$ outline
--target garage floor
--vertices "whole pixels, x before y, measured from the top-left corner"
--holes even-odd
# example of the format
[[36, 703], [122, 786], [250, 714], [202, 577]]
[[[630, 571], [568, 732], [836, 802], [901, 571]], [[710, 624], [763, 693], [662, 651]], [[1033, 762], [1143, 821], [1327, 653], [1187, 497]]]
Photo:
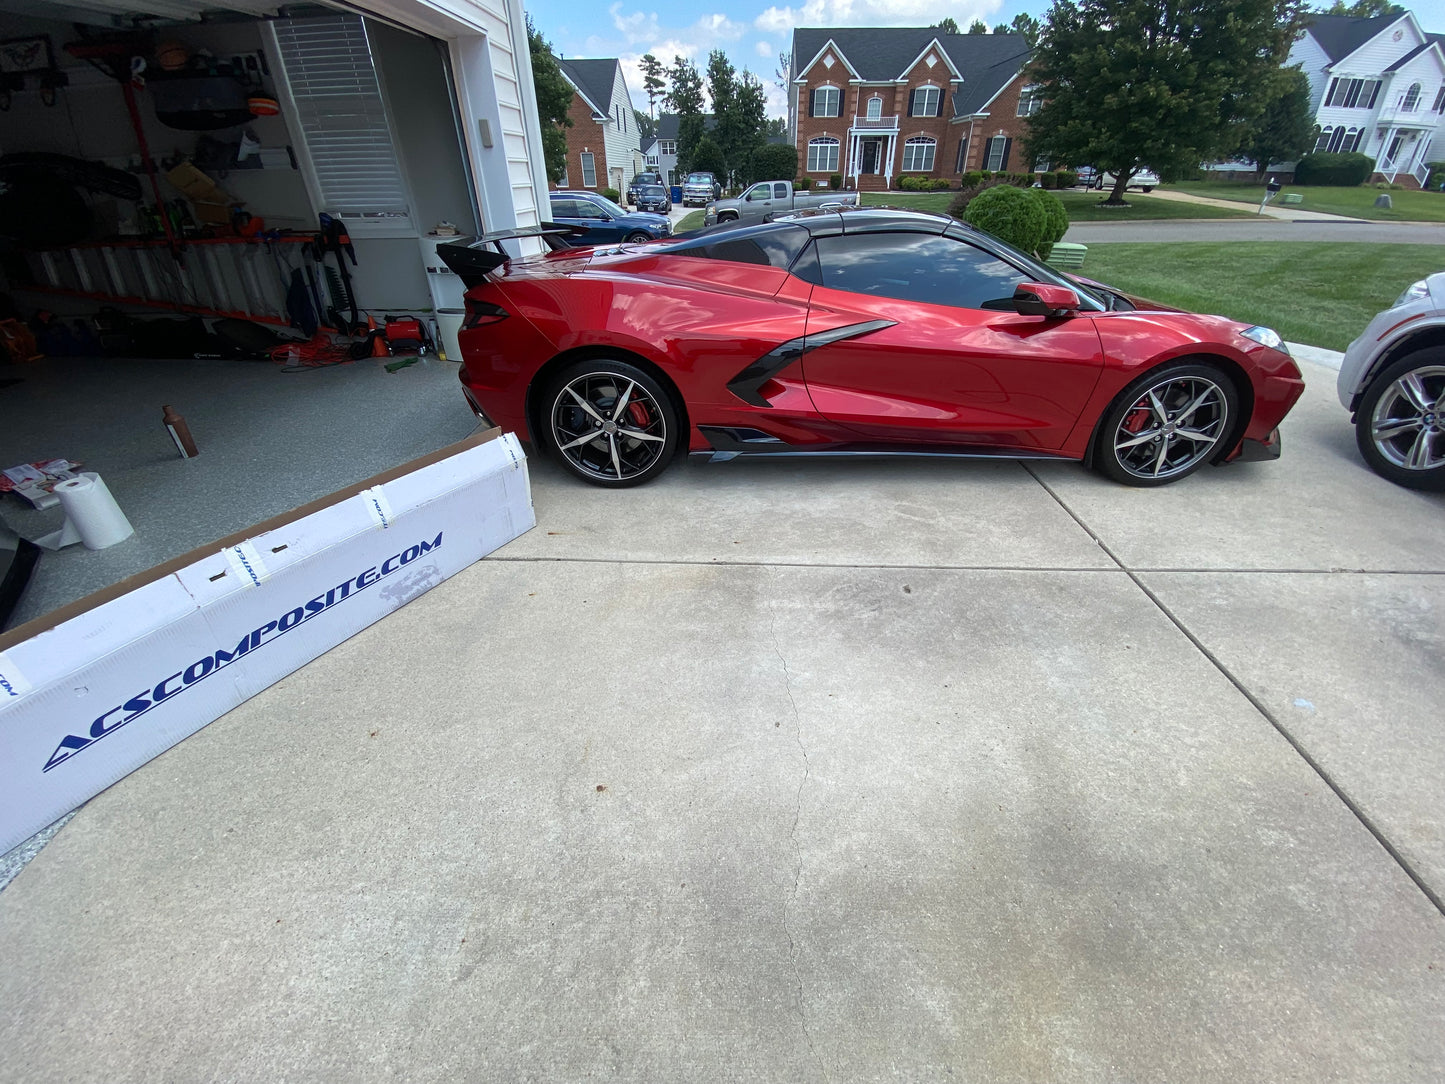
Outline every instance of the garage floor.
[[1218, 469], [1157, 492], [1121, 488], [1066, 464], [762, 462], [680, 467], [644, 489], [605, 494], [532, 464], [539, 527], [265, 692], [90, 802], [0, 896], [0, 1080], [536, 1080], [1437, 1081], [1445, 1076], [1445, 733], [1445, 556], [1439, 543], [1445, 500], [1394, 488], [1362, 467], [1328, 370], [1306, 365], [1307, 395], [1286, 424], [1283, 460]]
[[[77, 460], [100, 475], [137, 532], [110, 549], [92, 552], [79, 545], [44, 555], [12, 623], [18, 624], [173, 557], [467, 436], [477, 425], [456, 383], [457, 365], [431, 358], [388, 375], [382, 358], [288, 374], [270, 362], [103, 359], [50, 359], [27, 365], [0, 364], [0, 466], [52, 458]], [[65, 517], [59, 508], [37, 511], [15, 496], [0, 498], [0, 516], [22, 535], [33, 539], [60, 527]], [[187, 419], [201, 455], [182, 460], [161, 421], [162, 406], [169, 403]]]

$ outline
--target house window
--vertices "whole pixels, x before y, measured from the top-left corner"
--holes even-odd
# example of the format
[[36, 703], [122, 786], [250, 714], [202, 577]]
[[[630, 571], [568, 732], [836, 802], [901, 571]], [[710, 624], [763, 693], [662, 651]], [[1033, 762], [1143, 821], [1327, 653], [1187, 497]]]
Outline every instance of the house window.
[[807, 172], [832, 172], [838, 171], [840, 145], [838, 139], [825, 137], [809, 140], [807, 156]]
[[411, 228], [408, 198], [373, 60], [365, 24], [359, 16], [347, 15], [268, 21], [280, 57], [296, 123], [303, 135], [305, 166], [320, 208], [341, 218], [353, 231], [390, 233]]
[[1421, 95], [1421, 85], [1418, 83], [1413, 83], [1409, 88], [1402, 102], [1401, 109], [1404, 112], [1415, 112], [1418, 108]]
[[1046, 158], [1042, 158], [1035, 161], [1033, 168], [1033, 172], [1040, 173], [1047, 173], [1050, 169], [1050, 161]]
[[583, 186], [589, 188], [595, 188], [597, 183], [596, 179], [595, 158], [593, 152], [584, 152], [580, 155], [583, 178]]
[[646, 165], [651, 168], [656, 169], [660, 164], [659, 156], [655, 154], [646, 156]]
[[1328, 129], [1321, 133], [1321, 137], [1316, 146], [1316, 150], [1326, 150], [1331, 153], [1347, 153], [1356, 150], [1364, 133], [1363, 129], [1350, 128], [1347, 130], [1343, 125], [1332, 130]]
[[967, 138], [963, 137], [960, 141], [958, 146], [956, 158], [955, 172], [962, 173], [965, 167], [966, 155], [968, 143]]
[[1043, 86], [1031, 85], [1023, 88], [1020, 94], [1017, 111], [1017, 116], [1028, 117], [1035, 115], [1041, 106], [1043, 99]]
[[1437, 93], [1432, 109], [1436, 114], [1445, 114], [1445, 86], [1442, 86]]
[[873, 96], [868, 99], [866, 110], [867, 119], [872, 120], [877, 120], [881, 118], [882, 99], [878, 96]]
[[902, 171], [928, 171], [933, 170], [936, 145], [935, 140], [929, 137], [913, 137], [906, 141], [904, 149]]
[[986, 149], [985, 168], [991, 171], [998, 171], [1004, 169], [1007, 163], [1009, 139], [1005, 136], [999, 135], [988, 140]]
[[676, 140], [659, 140], [658, 148], [660, 156], [669, 157], [675, 157], [677, 153]]
[[939, 115], [940, 92], [938, 87], [919, 87], [910, 93], [909, 116], [934, 117]]
[[810, 115], [818, 117], [838, 117], [840, 113], [840, 90], [835, 87], [821, 87], [812, 91]]
[[1319, 132], [1313, 152], [1319, 153], [1327, 150], [1333, 131], [1332, 127], [1326, 126]]
[[1374, 108], [1381, 84], [1380, 80], [1337, 78], [1332, 80], [1324, 105], [1331, 107], [1354, 108]]

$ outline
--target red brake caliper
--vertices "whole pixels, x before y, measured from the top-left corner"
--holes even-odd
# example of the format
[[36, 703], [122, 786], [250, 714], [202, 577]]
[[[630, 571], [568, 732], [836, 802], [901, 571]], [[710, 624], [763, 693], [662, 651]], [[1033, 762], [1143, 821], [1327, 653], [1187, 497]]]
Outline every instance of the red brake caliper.
[[651, 417], [648, 408], [641, 402], [634, 401], [628, 404], [627, 412], [632, 421], [638, 428], [645, 429], [651, 424]]
[[1123, 422], [1123, 428], [1132, 433], [1138, 433], [1145, 427], [1152, 415], [1152, 411], [1148, 407], [1138, 406], [1129, 412]]

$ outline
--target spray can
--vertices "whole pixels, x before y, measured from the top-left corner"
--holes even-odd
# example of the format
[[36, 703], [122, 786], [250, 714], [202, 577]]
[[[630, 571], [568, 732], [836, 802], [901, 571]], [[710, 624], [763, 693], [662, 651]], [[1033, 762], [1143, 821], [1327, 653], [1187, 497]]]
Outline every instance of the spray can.
[[163, 405], [163, 424], [174, 442], [182, 458], [195, 458], [199, 453], [188, 426], [183, 416], [174, 411], [170, 405]]

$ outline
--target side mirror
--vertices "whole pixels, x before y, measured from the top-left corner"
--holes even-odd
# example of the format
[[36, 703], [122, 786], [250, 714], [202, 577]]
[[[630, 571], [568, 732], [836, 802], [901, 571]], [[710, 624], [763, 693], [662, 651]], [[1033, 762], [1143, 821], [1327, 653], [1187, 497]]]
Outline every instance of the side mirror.
[[1080, 308], [1079, 296], [1071, 289], [1053, 284], [1025, 282], [1016, 287], [1012, 300], [1015, 311], [1022, 315], [1041, 316], [1063, 316]]

